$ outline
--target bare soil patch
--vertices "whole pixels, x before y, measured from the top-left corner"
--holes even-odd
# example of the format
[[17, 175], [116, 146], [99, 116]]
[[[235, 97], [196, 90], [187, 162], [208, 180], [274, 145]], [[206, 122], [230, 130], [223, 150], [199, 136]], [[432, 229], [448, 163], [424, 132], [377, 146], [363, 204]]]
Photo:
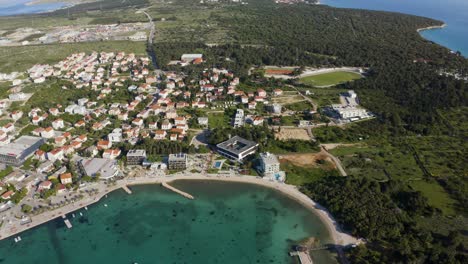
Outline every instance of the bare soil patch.
[[[289, 162], [296, 166], [314, 168], [320, 167], [324, 169], [331, 170], [336, 168], [336, 167], [332, 160], [322, 151], [317, 153], [310, 153], [292, 154], [282, 155], [279, 157], [281, 162]], [[326, 161], [323, 165], [318, 162], [324, 160]]]
[[281, 128], [281, 130], [280, 131], [275, 133], [275, 135], [276, 139], [281, 140], [287, 140], [291, 139], [302, 140], [309, 140], [311, 139], [306, 129], [298, 128]]

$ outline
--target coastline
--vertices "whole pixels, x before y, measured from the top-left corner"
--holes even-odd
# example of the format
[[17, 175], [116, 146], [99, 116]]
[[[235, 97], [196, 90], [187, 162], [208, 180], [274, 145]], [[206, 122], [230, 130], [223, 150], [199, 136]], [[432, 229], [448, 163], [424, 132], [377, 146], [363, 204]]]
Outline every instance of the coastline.
[[327, 229], [334, 244], [338, 246], [345, 246], [359, 243], [359, 240], [343, 232], [337, 223], [326, 209], [312, 200], [307, 196], [298, 190], [296, 186], [286, 184], [277, 182], [273, 182], [251, 176], [230, 176], [200, 175], [179, 175], [160, 177], [145, 177], [127, 178], [118, 182], [114, 185], [107, 188], [99, 194], [87, 197], [75, 203], [34, 216], [30, 216], [31, 223], [23, 225], [18, 224], [12, 227], [6, 227], [0, 228], [0, 240], [2, 240], [16, 235], [67, 214], [71, 213], [98, 202], [108, 194], [125, 186], [169, 183], [180, 180], [199, 180], [233, 182], [237, 182], [250, 184], [254, 184], [273, 189], [300, 203], [317, 216], [319, 217]]
[[422, 28], [419, 28], [416, 30], [418, 33], [422, 31], [429, 30], [438, 29], [442, 29], [446, 27], [448, 25], [445, 23], [441, 24], [443, 25], [430, 26]]

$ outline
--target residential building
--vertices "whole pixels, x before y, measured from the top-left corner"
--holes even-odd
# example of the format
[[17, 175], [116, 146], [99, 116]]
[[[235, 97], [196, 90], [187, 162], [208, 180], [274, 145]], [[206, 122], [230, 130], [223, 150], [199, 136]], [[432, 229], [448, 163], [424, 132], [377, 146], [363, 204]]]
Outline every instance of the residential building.
[[115, 159], [121, 154], [121, 150], [117, 148], [118, 149], [108, 149], [104, 150], [103, 154], [103, 158], [108, 159]]
[[170, 154], [168, 158], [168, 168], [171, 170], [182, 170], [187, 168], [187, 164], [188, 158], [187, 154], [183, 153], [178, 153], [180, 154]]
[[209, 122], [209, 121], [208, 117], [198, 117], [198, 124], [204, 126], [208, 126]]
[[146, 150], [140, 149], [136, 149], [134, 150], [130, 150], [127, 154], [127, 165], [141, 165], [146, 158]]
[[64, 153], [62, 148], [57, 148], [52, 150], [47, 153], [47, 159], [51, 161], [53, 161], [62, 160], [64, 157]]
[[70, 173], [64, 173], [62, 174], [61, 174], [59, 178], [60, 178], [60, 182], [65, 185], [67, 184], [71, 184], [72, 182], [72, 174]]
[[280, 171], [280, 163], [276, 155], [267, 152], [265, 153], [261, 153], [260, 156], [260, 172], [264, 175], [269, 174], [276, 173]]
[[242, 109], [237, 109], [236, 112], [233, 122], [234, 127], [240, 127], [244, 125], [245, 119], [244, 110]]

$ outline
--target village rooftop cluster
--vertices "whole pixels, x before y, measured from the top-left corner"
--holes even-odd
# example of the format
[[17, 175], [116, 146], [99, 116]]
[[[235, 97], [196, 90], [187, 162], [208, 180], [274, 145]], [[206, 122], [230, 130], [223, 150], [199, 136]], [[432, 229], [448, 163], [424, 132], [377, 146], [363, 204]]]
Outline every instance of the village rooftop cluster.
[[[247, 93], [237, 89], [240, 79], [227, 69], [209, 68], [202, 71], [199, 79], [187, 80], [182, 73], [164, 72], [164, 79], [152, 72], [149, 58], [121, 52], [93, 52], [89, 54], [76, 53], [53, 65], [41, 64], [35, 65], [28, 70], [26, 80], [14, 79], [19, 87], [12, 89], [17, 92], [9, 95], [9, 100], [2, 101], [4, 109], [13, 121], [0, 128], [0, 170], [5, 173], [0, 187], [1, 199], [6, 202], [1, 207], [6, 210], [13, 206], [11, 201], [17, 202], [26, 196], [45, 198], [64, 193], [75, 193], [71, 190], [77, 187], [77, 180], [83, 187], [86, 181], [109, 180], [124, 176], [124, 165], [130, 166], [141, 165], [162, 170], [184, 170], [194, 167], [190, 157], [183, 153], [169, 155], [164, 162], [149, 162], [145, 148], [131, 148], [146, 139], [158, 141], [163, 140], [181, 142], [186, 140], [190, 124], [200, 127], [208, 127], [210, 119], [206, 116], [192, 116], [184, 113], [183, 109], [223, 109], [233, 105], [242, 105], [247, 109], [255, 109], [258, 103], [267, 103], [269, 97], [282, 95], [283, 91], [276, 88], [270, 95], [263, 89]], [[62, 90], [89, 90], [97, 96], [77, 98], [64, 105], [57, 104], [53, 107], [35, 107], [25, 114], [20, 110], [8, 112], [8, 101], [24, 102], [34, 95], [22, 93], [20, 87], [24, 83], [45, 84], [50, 80], [64, 80], [66, 84], [62, 86]], [[259, 144], [238, 137], [234, 137], [216, 147], [218, 152], [229, 160], [242, 163], [244, 158], [255, 153]], [[265, 155], [260, 170], [268, 179], [284, 181], [284, 174], [279, 174], [279, 161], [271, 154]], [[239, 108], [232, 125], [239, 126], [247, 124], [261, 125], [265, 122], [263, 116], [245, 115]], [[186, 65], [203, 63], [202, 54], [183, 54], [180, 62]], [[15, 121], [26, 118], [33, 128], [26, 136], [18, 134], [24, 127], [15, 127]], [[270, 105], [271, 112], [281, 112], [281, 105]], [[123, 95], [127, 101], [114, 101], [114, 97]], [[221, 169], [223, 161], [212, 164], [214, 168]], [[7, 77], [15, 78], [20, 75]]]

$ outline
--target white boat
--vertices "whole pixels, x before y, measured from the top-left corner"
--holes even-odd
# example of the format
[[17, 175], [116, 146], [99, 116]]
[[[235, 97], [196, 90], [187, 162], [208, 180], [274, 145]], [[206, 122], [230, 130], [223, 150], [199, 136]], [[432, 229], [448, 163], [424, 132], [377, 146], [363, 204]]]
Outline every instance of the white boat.
[[80, 211], [79, 215], [80, 213], [80, 216], [84, 216], [83, 215]]
[[87, 206], [83, 207], [86, 209], [84, 210], [88, 210]]
[[106, 207], [109, 205], [105, 204], [103, 205]]
[[72, 214], [72, 217], [75, 218], [75, 214]]

